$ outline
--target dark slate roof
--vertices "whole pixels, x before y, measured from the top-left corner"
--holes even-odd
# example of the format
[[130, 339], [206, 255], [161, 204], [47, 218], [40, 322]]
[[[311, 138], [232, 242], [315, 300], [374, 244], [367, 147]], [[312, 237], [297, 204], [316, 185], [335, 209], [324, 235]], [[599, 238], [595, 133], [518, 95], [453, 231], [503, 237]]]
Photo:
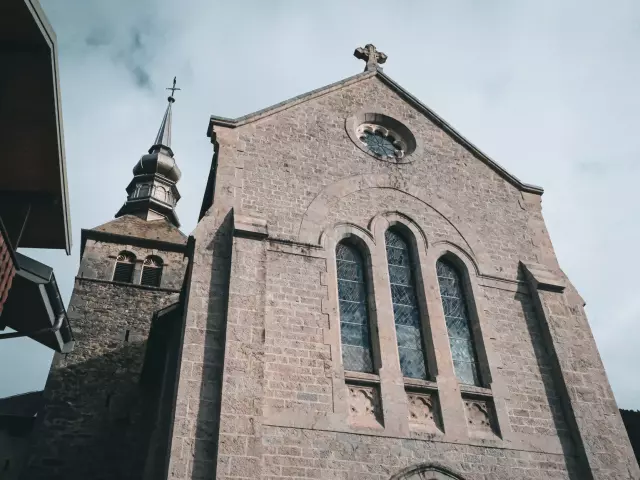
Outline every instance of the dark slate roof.
[[525, 183], [510, 173], [499, 164], [481, 151], [432, 110], [378, 68], [377, 70], [364, 72], [309, 92], [247, 115], [233, 119], [211, 115], [207, 133], [210, 137], [214, 126], [220, 126], [230, 128], [235, 128], [264, 118], [331, 92], [372, 77], [376, 77], [397, 93], [406, 101], [432, 121], [473, 155], [495, 171], [503, 178], [522, 191], [539, 194], [543, 193], [542, 187]]
[[125, 236], [151, 240], [157, 240], [170, 243], [186, 244], [188, 238], [179, 229], [165, 219], [146, 221], [134, 215], [124, 215], [104, 224], [91, 229], [93, 231], [102, 232]]

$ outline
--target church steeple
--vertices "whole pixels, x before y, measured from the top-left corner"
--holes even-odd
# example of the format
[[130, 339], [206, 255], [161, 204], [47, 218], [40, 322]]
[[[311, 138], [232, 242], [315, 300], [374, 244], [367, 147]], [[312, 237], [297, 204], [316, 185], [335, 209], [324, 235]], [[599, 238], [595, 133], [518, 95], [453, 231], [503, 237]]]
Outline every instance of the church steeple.
[[176, 90], [176, 79], [174, 78], [172, 87], [168, 88], [171, 92], [166, 110], [154, 142], [147, 154], [142, 156], [133, 169], [134, 177], [126, 189], [128, 196], [126, 202], [116, 214], [115, 218], [128, 214], [135, 215], [146, 220], [156, 220], [164, 218], [177, 227], [181, 226], [174, 209], [180, 197], [176, 184], [181, 177], [181, 173], [176, 163], [171, 146], [172, 106], [175, 101], [174, 94]]
[[171, 149], [171, 133], [172, 111], [172, 104], [176, 100], [170, 95], [166, 111], [161, 124], [155, 140], [154, 144], [149, 151], [150, 154], [153, 149], [163, 147], [170, 151]]

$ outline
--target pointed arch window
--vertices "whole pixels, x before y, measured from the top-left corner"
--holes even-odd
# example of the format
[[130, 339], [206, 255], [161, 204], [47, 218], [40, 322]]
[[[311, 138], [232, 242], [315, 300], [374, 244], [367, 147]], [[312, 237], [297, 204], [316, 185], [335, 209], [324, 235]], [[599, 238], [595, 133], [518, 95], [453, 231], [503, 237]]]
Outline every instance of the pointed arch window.
[[404, 377], [423, 379], [427, 379], [427, 372], [420, 312], [418, 307], [414, 283], [414, 275], [409, 246], [407, 242], [400, 233], [393, 229], [385, 231], [385, 240], [394, 316], [400, 362], [401, 369]]
[[454, 264], [446, 259], [442, 258], [437, 261], [436, 268], [451, 350], [456, 376], [461, 384], [481, 386], [481, 382], [476, 352], [471, 327], [462, 275]]
[[369, 314], [367, 303], [367, 286], [365, 280], [365, 265], [361, 254], [357, 248], [341, 241], [336, 248], [336, 257], [342, 350], [344, 370], [373, 373], [373, 361]]
[[123, 251], [117, 255], [116, 262], [113, 277], [113, 281], [128, 283], [131, 283], [132, 281], [136, 257], [131, 252]]
[[140, 285], [159, 287], [160, 286], [163, 266], [163, 262], [161, 258], [156, 256], [149, 256], [144, 260], [142, 269]]

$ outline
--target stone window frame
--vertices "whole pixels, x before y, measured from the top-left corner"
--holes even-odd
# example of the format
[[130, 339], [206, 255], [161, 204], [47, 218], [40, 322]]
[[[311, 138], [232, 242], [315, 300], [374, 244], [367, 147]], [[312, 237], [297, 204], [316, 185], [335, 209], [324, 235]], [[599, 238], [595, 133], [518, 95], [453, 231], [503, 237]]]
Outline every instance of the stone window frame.
[[[164, 259], [160, 256], [156, 254], [150, 254], [143, 260], [141, 265], [138, 284], [145, 286], [159, 287], [162, 285], [162, 281], [165, 267], [166, 265]], [[160, 270], [158, 282], [158, 285], [148, 285], [143, 282], [145, 268], [157, 268]], [[152, 266], [148, 265], [147, 262], [153, 262], [155, 261], [160, 265]]]
[[[334, 411], [343, 418], [345, 423], [349, 421], [350, 409], [349, 404], [350, 388], [364, 387], [373, 389], [380, 394], [380, 380], [381, 358], [376, 298], [377, 297], [372, 270], [372, 252], [375, 245], [371, 236], [367, 231], [353, 224], [339, 224], [324, 236], [323, 241], [326, 253], [327, 275], [331, 280], [327, 282], [328, 290], [328, 297], [323, 309], [329, 316], [329, 330], [326, 335], [327, 341], [331, 346], [332, 357], [334, 402]], [[352, 242], [358, 249], [363, 258], [365, 265], [365, 282], [367, 286], [367, 294], [374, 373], [345, 371], [342, 359], [342, 347], [340, 325], [339, 303], [337, 275], [336, 250], [337, 245], [345, 240]], [[376, 416], [383, 422], [383, 412], [376, 412]], [[353, 426], [367, 427], [372, 425], [357, 424]]]
[[438, 371], [434, 347], [432, 340], [433, 336], [430, 324], [427, 300], [425, 289], [424, 275], [428, 267], [426, 254], [428, 250], [427, 238], [421, 228], [409, 217], [398, 212], [390, 212], [374, 217], [370, 223], [370, 228], [378, 246], [377, 252], [380, 258], [379, 267], [382, 280], [386, 287], [382, 292], [384, 303], [391, 305], [390, 316], [393, 322], [394, 332], [393, 336], [396, 353], [398, 370], [400, 367], [399, 356], [397, 350], [397, 339], [395, 335], [395, 321], [392, 306], [385, 235], [387, 230], [394, 228], [401, 232], [405, 240], [409, 243], [418, 308], [420, 312], [425, 353], [425, 360], [429, 377], [426, 381], [407, 377], [403, 377], [405, 384], [432, 386], [435, 379], [438, 375]]
[[[133, 284], [135, 276], [135, 265], [138, 260], [135, 254], [129, 250], [123, 249], [116, 255], [114, 265], [112, 269], [110, 280], [116, 282], [125, 283], [129, 283]], [[132, 266], [128, 281], [125, 282], [120, 280], [116, 280], [115, 277], [119, 264], [129, 264]], [[120, 257], [130, 257], [127, 259]]]
[[[492, 336], [489, 323], [484, 314], [483, 299], [479, 282], [480, 274], [476, 260], [460, 246], [442, 240], [431, 245], [427, 253], [429, 268], [426, 277], [429, 310], [438, 350], [439, 366], [442, 378], [438, 378], [439, 395], [444, 397], [442, 411], [444, 427], [450, 430], [451, 436], [462, 439], [476, 436], [469, 430], [466, 408], [468, 402], [480, 401], [485, 403], [490, 411], [488, 415], [491, 421], [491, 435], [482, 434], [483, 441], [498, 441], [510, 435], [508, 428], [509, 422], [504, 398], [506, 394], [501, 381], [496, 382], [493, 373], [499, 363], [489, 341]], [[465, 296], [482, 385], [476, 386], [462, 384], [458, 381], [455, 373], [437, 275], [436, 262], [443, 257], [454, 264], [463, 280]]]
[[[375, 108], [364, 109], [350, 116], [345, 119], [345, 130], [351, 141], [362, 151], [368, 155], [379, 160], [395, 164], [404, 164], [409, 163], [421, 157], [424, 150], [424, 145], [420, 138], [415, 136], [413, 132], [406, 124], [395, 118], [388, 112]], [[373, 153], [367, 148], [359, 138], [358, 132], [362, 125], [367, 125], [378, 126], [389, 132], [392, 132], [392, 136], [403, 144], [404, 148], [402, 157], [393, 159], [383, 158]]]
[[[119, 244], [111, 244], [110, 250], [105, 256], [109, 263], [97, 278], [98, 279], [113, 282], [113, 276], [118, 256], [123, 252], [129, 253], [135, 258], [132, 278], [130, 282], [120, 282], [116, 281], [115, 283], [125, 283], [135, 286], [141, 286], [147, 288], [170, 288], [162, 285], [165, 277], [172, 274], [172, 269], [176, 266], [172, 260], [168, 257], [171, 252], [154, 248], [149, 248], [142, 246]], [[151, 287], [141, 283], [143, 263], [148, 257], [156, 257], [162, 259], [162, 270], [161, 283], [160, 287]]]
[[[474, 440], [485, 444], [502, 445], [501, 440], [512, 440], [505, 400], [508, 394], [501, 380], [493, 381], [499, 362], [488, 341], [492, 335], [484, 313], [477, 260], [466, 249], [447, 241], [429, 243], [426, 234], [414, 220], [407, 215], [394, 211], [376, 215], [369, 223], [368, 228], [348, 223], [339, 224], [323, 232], [321, 239], [327, 262], [327, 273], [323, 280], [328, 289], [328, 295], [322, 311], [329, 316], [329, 329], [325, 333], [325, 343], [331, 347], [334, 411], [344, 427], [357, 430], [364, 426], [349, 421], [349, 385], [373, 385], [379, 392], [380, 425], [388, 435], [406, 438], [426, 433], [429, 438], [438, 437], [444, 441], [463, 442]], [[341, 356], [335, 248], [338, 242], [350, 235], [366, 247], [370, 283], [372, 338], [377, 375], [343, 371]], [[434, 381], [406, 378], [402, 375], [398, 353], [384, 237], [385, 231], [392, 226], [403, 229], [415, 255], [416, 292], [421, 310], [428, 368]], [[486, 386], [480, 387], [459, 384], [455, 375], [437, 277], [436, 261], [444, 255], [455, 261], [465, 282], [466, 295], [482, 377]], [[409, 419], [409, 394], [435, 395], [439, 425], [429, 431], [416, 431]], [[491, 430], [496, 434], [479, 436], [470, 430], [467, 419], [466, 404], [470, 399], [485, 402], [491, 409]]]
[[[475, 387], [486, 388], [490, 383], [490, 373], [486, 367], [488, 363], [484, 354], [482, 359], [480, 359], [478, 344], [478, 337], [480, 336], [479, 325], [476, 306], [471, 297], [471, 289], [468, 269], [458, 256], [450, 252], [446, 252], [436, 260], [436, 271], [439, 262], [444, 262], [450, 264], [462, 283], [461, 288], [462, 302], [466, 308], [467, 312], [471, 338], [471, 344], [474, 354], [477, 379], [478, 384], [460, 383], [462, 387]], [[447, 336], [451, 342], [449, 328], [447, 325]], [[444, 307], [442, 298], [440, 293], [440, 301], [444, 312]], [[440, 292], [440, 280], [437, 275], [438, 283], [438, 291]], [[450, 348], [450, 353], [453, 360], [453, 353]]]
[[[488, 367], [489, 361], [487, 356], [486, 345], [482, 331], [480, 312], [476, 299], [478, 298], [476, 281], [470, 273], [475, 270], [475, 265], [471, 264], [469, 260], [462, 260], [467, 256], [459, 252], [455, 252], [451, 246], [446, 246], [440, 253], [433, 264], [433, 269], [435, 270], [437, 262], [443, 259], [452, 264], [456, 269], [463, 283], [462, 287], [465, 305], [466, 305], [471, 329], [472, 341], [475, 351], [480, 381], [480, 385], [476, 386], [464, 384], [460, 384], [461, 389], [489, 389], [492, 382], [491, 372]], [[437, 304], [433, 306], [438, 309], [438, 314], [441, 314], [444, 320], [444, 310], [436, 270]], [[453, 363], [451, 348], [449, 348], [449, 355]], [[448, 330], [447, 328], [447, 340], [449, 339]]]

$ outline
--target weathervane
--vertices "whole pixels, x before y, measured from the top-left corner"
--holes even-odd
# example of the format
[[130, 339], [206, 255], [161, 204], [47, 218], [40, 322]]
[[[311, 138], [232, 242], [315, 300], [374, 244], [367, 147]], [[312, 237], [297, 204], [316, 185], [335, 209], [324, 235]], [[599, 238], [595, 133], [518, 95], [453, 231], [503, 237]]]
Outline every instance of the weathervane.
[[174, 75], [173, 83], [172, 87], [165, 88], [168, 90], [171, 90], [171, 94], [168, 98], [168, 101], [172, 103], [175, 102], [174, 94], [176, 90], [180, 91], [181, 89], [176, 87], [176, 78]]

